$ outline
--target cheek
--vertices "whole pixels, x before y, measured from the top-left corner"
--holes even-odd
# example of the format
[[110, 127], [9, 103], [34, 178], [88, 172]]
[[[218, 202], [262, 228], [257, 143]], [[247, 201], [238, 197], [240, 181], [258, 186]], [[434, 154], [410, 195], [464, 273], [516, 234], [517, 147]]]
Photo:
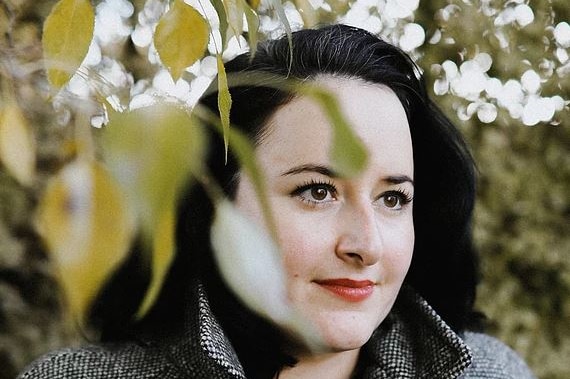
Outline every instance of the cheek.
[[314, 223], [308, 224], [301, 222], [297, 219], [288, 223], [281, 220], [278, 223], [279, 245], [283, 255], [283, 261], [286, 272], [290, 277], [309, 276], [328, 259], [332, 256], [333, 247], [328, 241], [334, 240], [324, 229], [320, 228], [320, 232], [314, 231]]
[[386, 253], [384, 256], [384, 263], [390, 273], [391, 279], [397, 281], [403, 281], [404, 278], [410, 266], [413, 254], [415, 237], [413, 223], [410, 219], [410, 221], [386, 234], [384, 241], [384, 245]]

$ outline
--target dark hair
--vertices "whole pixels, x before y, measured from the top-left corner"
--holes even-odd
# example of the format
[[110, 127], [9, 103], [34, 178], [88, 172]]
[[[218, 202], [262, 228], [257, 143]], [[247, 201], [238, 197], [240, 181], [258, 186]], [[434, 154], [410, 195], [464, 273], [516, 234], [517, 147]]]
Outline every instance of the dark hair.
[[[473, 308], [477, 278], [477, 257], [472, 245], [470, 225], [475, 195], [475, 172], [473, 160], [459, 132], [428, 97], [418, 68], [407, 55], [392, 45], [361, 29], [342, 25], [334, 25], [315, 30], [304, 30], [292, 33], [293, 56], [286, 37], [261, 43], [253, 58], [248, 54], [241, 55], [226, 64], [226, 72], [244, 77], [258, 73], [266, 74], [278, 81], [288, 78], [304, 81], [326, 74], [386, 85], [394, 91], [405, 108], [410, 127], [413, 146], [415, 181], [414, 211], [415, 245], [411, 267], [405, 281], [425, 298], [454, 330], [461, 331], [475, 323]], [[179, 294], [188, 285], [191, 277], [199, 277], [204, 284], [214, 313], [233, 344], [248, 377], [256, 378], [271, 377], [285, 365], [295, 362], [282, 351], [283, 337], [273, 326], [250, 311], [235, 298], [223, 282], [213, 261], [208, 233], [214, 211], [212, 205], [201, 186], [194, 186], [184, 198], [179, 209], [177, 232], [178, 253], [153, 317], [167, 307], [169, 316], [183, 308]], [[255, 141], [262, 131], [266, 121], [278, 108], [292, 99], [296, 94], [266, 85], [234, 85], [230, 90], [233, 102], [230, 118], [234, 125]], [[223, 142], [219, 136], [213, 135], [208, 158], [209, 170], [231, 198], [236, 190], [234, 178], [240, 167], [231, 155], [226, 165]], [[217, 94], [213, 93], [201, 99], [201, 104], [217, 114]]]

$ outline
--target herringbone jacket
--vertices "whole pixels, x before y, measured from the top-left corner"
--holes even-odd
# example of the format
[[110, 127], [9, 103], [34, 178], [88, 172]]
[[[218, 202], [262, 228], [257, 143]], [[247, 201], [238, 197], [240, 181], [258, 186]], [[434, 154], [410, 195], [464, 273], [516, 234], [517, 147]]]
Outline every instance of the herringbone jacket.
[[[203, 287], [197, 286], [187, 311], [184, 329], [153, 340], [142, 340], [128, 343], [86, 346], [78, 349], [64, 349], [47, 355], [32, 363], [18, 379], [174, 379], [193, 378], [216, 379], [231, 379], [246, 378], [236, 354], [210, 309]], [[484, 334], [466, 332], [460, 336], [453, 332], [428, 304], [410, 289], [403, 289], [389, 317], [362, 350], [370, 364], [363, 370], [363, 379], [427, 378], [448, 379], [454, 378], [525, 379], [534, 377], [525, 364], [516, 353], [497, 340]]]

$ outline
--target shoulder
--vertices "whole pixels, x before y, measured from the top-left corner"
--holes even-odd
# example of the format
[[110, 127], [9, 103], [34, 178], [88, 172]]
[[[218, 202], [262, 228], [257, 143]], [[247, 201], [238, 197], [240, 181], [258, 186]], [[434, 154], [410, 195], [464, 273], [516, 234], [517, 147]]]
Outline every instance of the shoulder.
[[498, 379], [534, 379], [535, 377], [526, 364], [518, 354], [503, 343], [496, 339], [486, 334], [470, 332], [465, 332], [462, 337], [472, 351], [473, 359], [471, 366], [467, 369], [462, 378], [469, 379], [481, 378]]
[[91, 345], [75, 349], [64, 349], [46, 354], [30, 364], [17, 379], [70, 379], [74, 378], [89, 379], [124, 379], [135, 378], [145, 379], [158, 378], [173, 379], [177, 377], [168, 362], [158, 353], [152, 349], [132, 343], [103, 345]]

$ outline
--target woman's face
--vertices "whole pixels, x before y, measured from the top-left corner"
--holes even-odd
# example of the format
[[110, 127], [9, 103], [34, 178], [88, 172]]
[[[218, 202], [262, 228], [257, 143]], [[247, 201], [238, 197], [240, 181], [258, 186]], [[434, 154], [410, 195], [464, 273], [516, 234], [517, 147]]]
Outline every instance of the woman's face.
[[[267, 192], [276, 222], [278, 237], [288, 281], [287, 293], [290, 301], [317, 329], [328, 346], [335, 352], [360, 348], [384, 319], [392, 307], [410, 264], [414, 242], [412, 207], [414, 169], [411, 138], [405, 112], [396, 95], [386, 87], [357, 80], [327, 77], [317, 81], [335, 94], [345, 116], [368, 151], [369, 159], [366, 169], [356, 176], [347, 179], [336, 176], [329, 157], [332, 135], [330, 125], [320, 106], [307, 97], [299, 97], [278, 109], [268, 122], [267, 133], [257, 147], [256, 154], [267, 181]], [[255, 191], [250, 180], [242, 174], [236, 196], [236, 206], [263, 227], [264, 221]]]

